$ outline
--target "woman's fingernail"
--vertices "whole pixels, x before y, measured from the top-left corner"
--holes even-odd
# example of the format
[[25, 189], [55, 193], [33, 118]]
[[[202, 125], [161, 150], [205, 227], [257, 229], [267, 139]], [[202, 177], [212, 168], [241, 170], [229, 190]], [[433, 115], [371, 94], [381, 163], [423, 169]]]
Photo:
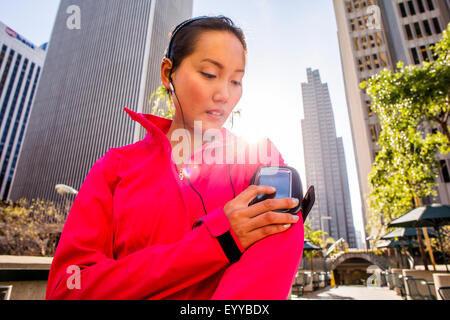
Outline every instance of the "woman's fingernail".
[[292, 225], [290, 224], [286, 224], [282, 226], [285, 228], [288, 228]]
[[299, 216], [297, 215], [293, 215], [292, 218], [293, 221], [297, 222], [299, 220]]
[[291, 198], [292, 205], [298, 205], [299, 201], [299, 199], [295, 198]]

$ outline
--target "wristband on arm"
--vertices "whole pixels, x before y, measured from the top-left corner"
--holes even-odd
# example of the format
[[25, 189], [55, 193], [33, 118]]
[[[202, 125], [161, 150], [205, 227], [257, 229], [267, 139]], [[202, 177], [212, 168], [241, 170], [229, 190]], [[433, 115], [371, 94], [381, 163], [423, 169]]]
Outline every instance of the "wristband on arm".
[[[230, 229], [223, 233], [219, 235], [215, 236], [219, 243], [223, 251], [230, 262], [230, 263], [234, 263], [238, 261], [242, 255], [242, 251], [245, 249], [239, 247], [236, 241], [240, 241], [235, 237], [233, 236], [231, 226]], [[199, 226], [203, 223], [203, 219], [201, 217], [193, 224], [192, 229]]]

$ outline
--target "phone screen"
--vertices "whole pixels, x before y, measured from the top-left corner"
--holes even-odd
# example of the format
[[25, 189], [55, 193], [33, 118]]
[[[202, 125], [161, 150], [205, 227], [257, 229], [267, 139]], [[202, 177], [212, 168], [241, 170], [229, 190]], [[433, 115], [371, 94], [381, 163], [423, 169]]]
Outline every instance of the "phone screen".
[[273, 174], [266, 175], [264, 174], [261, 175], [259, 181], [259, 185], [264, 185], [271, 186], [276, 188], [276, 194], [275, 199], [285, 198], [287, 197], [291, 197], [291, 172], [289, 171], [280, 170]]

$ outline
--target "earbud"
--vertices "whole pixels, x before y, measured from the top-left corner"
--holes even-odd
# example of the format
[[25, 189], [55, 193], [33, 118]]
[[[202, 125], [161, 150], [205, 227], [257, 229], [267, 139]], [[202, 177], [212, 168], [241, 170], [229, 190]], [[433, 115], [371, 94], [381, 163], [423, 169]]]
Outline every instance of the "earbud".
[[170, 88], [173, 92], [174, 91], [174, 87], [173, 86], [172, 81], [170, 81]]

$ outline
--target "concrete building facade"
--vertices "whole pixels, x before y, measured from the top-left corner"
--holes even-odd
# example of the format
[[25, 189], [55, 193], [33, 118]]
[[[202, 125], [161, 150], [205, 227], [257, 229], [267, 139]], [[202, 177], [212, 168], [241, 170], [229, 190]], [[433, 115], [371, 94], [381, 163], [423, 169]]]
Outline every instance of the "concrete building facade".
[[169, 38], [169, 34], [178, 23], [192, 16], [193, 0], [61, 0], [49, 45], [46, 59], [22, 149], [8, 199], [15, 201], [23, 197], [44, 199], [59, 202], [64, 201], [55, 191], [55, 184], [63, 184], [79, 189], [89, 170], [96, 160], [105, 154], [109, 148], [130, 144], [144, 137], [146, 132], [140, 125], [130, 119], [123, 108], [127, 107], [138, 112], [150, 113], [152, 107], [148, 101], [152, 92], [161, 85], [160, 66]]
[[[336, 136], [335, 122], [327, 84], [322, 83], [318, 70], [307, 69], [307, 83], [302, 83], [302, 90], [304, 114], [304, 118], [301, 122], [304, 151], [307, 186], [314, 185], [316, 194], [315, 204], [310, 214], [313, 230], [322, 229], [336, 240], [343, 238], [352, 248], [356, 248], [357, 244], [352, 212], [344, 150], [342, 138]], [[331, 217], [331, 220], [325, 220], [321, 221], [323, 217]]]
[[10, 189], [25, 131], [27, 125], [41, 70], [44, 63], [46, 53], [42, 46], [38, 47], [29, 41], [9, 27], [0, 22], [0, 194], [1, 200], [5, 200]]
[[[348, 108], [352, 132], [361, 197], [364, 227], [367, 222], [366, 196], [370, 193], [368, 177], [379, 148], [376, 144], [381, 130], [377, 117], [370, 109], [372, 99], [359, 88], [359, 84], [385, 68], [393, 70], [399, 61], [409, 64], [419, 64], [426, 60], [434, 59], [430, 46], [442, 40], [442, 32], [449, 22], [449, 0], [333, 0], [338, 30], [338, 36]], [[440, 173], [438, 196], [437, 201], [448, 204], [450, 200], [450, 176], [447, 168], [450, 163], [450, 159], [444, 158], [440, 160], [442, 169]], [[424, 199], [424, 203], [431, 202], [433, 199]]]

